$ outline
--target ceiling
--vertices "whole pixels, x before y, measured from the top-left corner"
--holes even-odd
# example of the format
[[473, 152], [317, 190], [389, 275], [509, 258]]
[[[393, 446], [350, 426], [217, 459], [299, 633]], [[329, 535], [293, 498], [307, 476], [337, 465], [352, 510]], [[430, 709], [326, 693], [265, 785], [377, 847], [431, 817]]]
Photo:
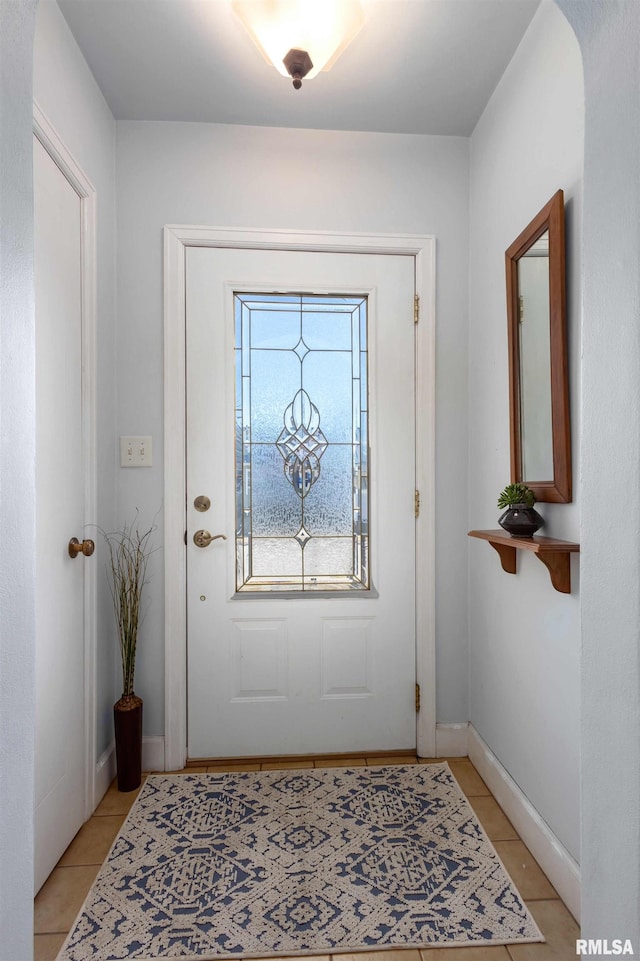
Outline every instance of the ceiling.
[[229, 0], [59, 0], [59, 5], [116, 119], [187, 121], [398, 133], [469, 136], [528, 26], [540, 0], [365, 0], [366, 24], [331, 70], [304, 84], [298, 92], [262, 56], [231, 10]]

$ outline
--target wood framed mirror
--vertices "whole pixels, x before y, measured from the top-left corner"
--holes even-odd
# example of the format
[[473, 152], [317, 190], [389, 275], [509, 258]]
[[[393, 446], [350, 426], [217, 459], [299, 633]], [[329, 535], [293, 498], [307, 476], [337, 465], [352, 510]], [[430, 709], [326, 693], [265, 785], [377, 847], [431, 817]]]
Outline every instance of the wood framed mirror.
[[525, 482], [534, 492], [538, 501], [570, 503], [572, 496], [571, 448], [568, 385], [565, 259], [564, 203], [563, 192], [559, 190], [516, 239], [506, 252], [510, 408], [511, 482]]

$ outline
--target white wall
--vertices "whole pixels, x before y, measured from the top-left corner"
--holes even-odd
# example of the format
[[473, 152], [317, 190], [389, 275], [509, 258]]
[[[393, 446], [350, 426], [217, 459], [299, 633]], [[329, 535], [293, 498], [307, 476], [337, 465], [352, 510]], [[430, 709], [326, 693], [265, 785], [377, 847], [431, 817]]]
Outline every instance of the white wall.
[[[437, 237], [438, 278], [437, 385], [437, 571], [438, 716], [441, 721], [467, 721], [466, 620], [460, 598], [465, 596], [466, 556], [464, 503], [466, 495], [466, 350], [468, 191], [468, 143], [466, 139], [326, 132], [202, 124], [124, 123], [118, 124], [118, 433], [153, 434], [154, 468], [120, 471], [121, 513], [129, 516], [137, 505], [153, 513], [162, 502], [162, 376], [162, 227], [168, 223], [367, 232], [434, 233]], [[159, 556], [150, 593], [152, 603], [140, 639], [136, 690], [145, 699], [145, 734], [163, 734], [163, 598]]]
[[[510, 479], [507, 332], [504, 251], [559, 188], [565, 193], [570, 386], [574, 499], [571, 505], [537, 504], [545, 522], [544, 535], [580, 541], [579, 437], [580, 433], [581, 237], [583, 133], [583, 83], [580, 51], [575, 36], [561, 12], [551, 3], [542, 3], [471, 138], [469, 350], [469, 528], [497, 528], [497, 495]], [[553, 591], [547, 569], [532, 555], [519, 556], [517, 577], [503, 573], [498, 556], [487, 543], [473, 539], [469, 541], [469, 631], [470, 721], [573, 857], [579, 860], [580, 656], [579, 561], [572, 561], [572, 594], [568, 596]]]
[[5, 961], [22, 961], [31, 957], [33, 941], [33, 790], [35, 682], [35, 385], [32, 170], [32, 49], [36, 2], [1, 3], [0, 10], [0, 314], [0, 813], [0, 957]]
[[[116, 461], [114, 421], [115, 389], [115, 121], [56, 3], [51, 0], [40, 0], [37, 13], [34, 53], [34, 98], [97, 191], [97, 340], [98, 368], [97, 400], [98, 512], [95, 523], [108, 530], [113, 524], [115, 503]], [[104, 570], [104, 546], [95, 530], [85, 532], [96, 541], [97, 550], [91, 562], [98, 564], [98, 629], [96, 658], [97, 698], [96, 757], [100, 757], [113, 739], [112, 706], [120, 693], [115, 628], [110, 596]]]
[[582, 452], [581, 456], [582, 504], [581, 606], [582, 610], [582, 936], [589, 938], [631, 938], [636, 957], [640, 956], [640, 708], [640, 486], [637, 481], [640, 471], [640, 96], [640, 5], [636, 0], [591, 4], [558, 0], [581, 42], [584, 65], [586, 106], [584, 172], [584, 279]]

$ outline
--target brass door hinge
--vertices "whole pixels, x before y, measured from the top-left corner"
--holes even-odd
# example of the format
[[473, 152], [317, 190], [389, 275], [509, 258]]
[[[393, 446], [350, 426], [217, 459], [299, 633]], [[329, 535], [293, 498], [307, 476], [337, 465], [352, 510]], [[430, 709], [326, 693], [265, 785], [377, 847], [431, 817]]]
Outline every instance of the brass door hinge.
[[414, 297], [414, 324], [417, 324], [419, 322], [420, 312], [420, 299], [419, 295], [415, 294]]
[[417, 714], [420, 710], [421, 702], [420, 686], [417, 682], [415, 685], [415, 710]]
[[420, 511], [420, 493], [416, 488], [414, 499], [414, 506], [415, 518], [419, 517]]

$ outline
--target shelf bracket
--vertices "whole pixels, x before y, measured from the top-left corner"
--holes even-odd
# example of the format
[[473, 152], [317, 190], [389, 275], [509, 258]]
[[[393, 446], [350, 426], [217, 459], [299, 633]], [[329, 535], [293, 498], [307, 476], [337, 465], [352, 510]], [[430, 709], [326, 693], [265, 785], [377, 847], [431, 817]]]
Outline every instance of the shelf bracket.
[[548, 569], [553, 587], [560, 592], [570, 594], [571, 590], [570, 561], [570, 557], [569, 553], [538, 553], [536, 556]]
[[496, 550], [500, 557], [502, 567], [505, 572], [511, 574], [516, 574], [517, 570], [517, 556], [515, 548], [507, 545], [497, 543], [490, 541], [491, 546]]

